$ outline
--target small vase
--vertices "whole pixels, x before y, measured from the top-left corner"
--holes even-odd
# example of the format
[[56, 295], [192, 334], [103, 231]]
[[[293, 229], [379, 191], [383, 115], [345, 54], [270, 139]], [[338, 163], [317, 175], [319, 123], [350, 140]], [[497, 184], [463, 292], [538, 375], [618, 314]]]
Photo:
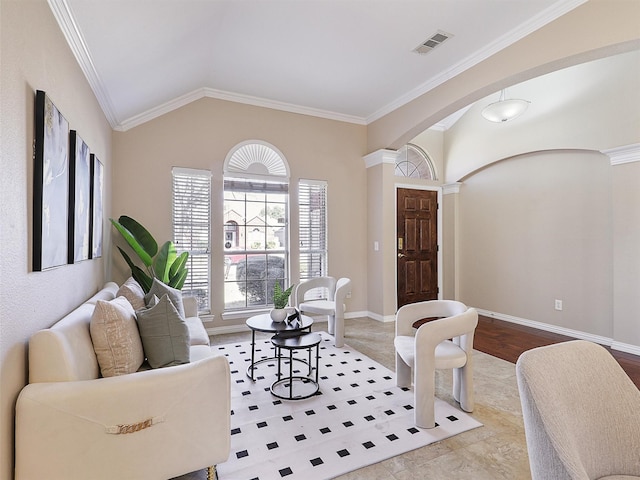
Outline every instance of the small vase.
[[284, 321], [287, 317], [287, 310], [285, 309], [281, 309], [273, 308], [270, 312], [270, 316], [273, 322], [277, 322], [279, 323]]

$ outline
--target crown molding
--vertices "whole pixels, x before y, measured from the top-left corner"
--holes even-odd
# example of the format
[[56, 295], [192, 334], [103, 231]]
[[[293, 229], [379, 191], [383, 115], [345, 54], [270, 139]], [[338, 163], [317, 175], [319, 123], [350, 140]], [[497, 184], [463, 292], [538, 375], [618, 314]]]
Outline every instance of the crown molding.
[[356, 124], [365, 125], [365, 120], [360, 117], [347, 115], [280, 102], [204, 87], [193, 91], [127, 119], [113, 129], [120, 131], [126, 131], [195, 101], [205, 97], [272, 109], [276, 110]]
[[[371, 123], [412, 101], [449, 80], [516, 42], [586, 2], [588, 0], [560, 0], [542, 12], [523, 24], [507, 33], [474, 54], [467, 57], [449, 69], [440, 73], [379, 110], [366, 118], [367, 124]], [[443, 125], [438, 128], [445, 128]]]
[[605, 155], [609, 156], [611, 165], [618, 165], [628, 163], [636, 162], [640, 161], [640, 143], [633, 144], [600, 151]]
[[67, 3], [66, 0], [48, 0], [49, 6], [68, 44], [97, 99], [109, 124], [114, 128], [118, 125], [118, 119], [109, 96], [96, 69], [83, 37], [79, 30]]
[[[82, 35], [74, 19], [66, 0], [47, 0], [50, 7], [80, 67], [88, 81], [108, 121], [114, 130], [125, 131], [201, 98], [206, 97], [219, 99], [277, 110], [361, 125], [367, 125], [413, 100], [473, 66], [582, 4], [588, 0], [560, 0], [550, 7], [529, 21], [508, 33], [486, 47], [424, 83], [368, 117], [354, 116], [261, 98], [208, 88], [202, 88], [186, 94], [122, 121], [117, 116], [111, 100], [94, 64]], [[443, 124], [437, 128], [444, 129], [449, 127]]]

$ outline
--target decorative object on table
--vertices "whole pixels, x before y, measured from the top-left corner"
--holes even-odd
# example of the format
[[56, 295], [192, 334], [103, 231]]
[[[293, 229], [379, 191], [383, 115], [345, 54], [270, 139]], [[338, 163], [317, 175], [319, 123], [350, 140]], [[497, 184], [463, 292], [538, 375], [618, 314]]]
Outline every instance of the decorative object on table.
[[284, 291], [279, 282], [276, 282], [274, 286], [274, 308], [270, 312], [271, 319], [275, 322], [282, 322], [286, 319], [288, 314], [286, 308], [290, 295], [295, 285], [292, 285]]
[[132, 218], [124, 215], [117, 220], [110, 219], [111, 223], [127, 242], [144, 265], [144, 269], [134, 263], [128, 254], [122, 248], [117, 248], [131, 269], [132, 276], [141, 286], [146, 294], [150, 291], [154, 278], [165, 284], [178, 290], [182, 289], [188, 273], [186, 266], [188, 251], [177, 255], [175, 246], [172, 241], [166, 241], [159, 249], [156, 241], [146, 228]]
[[292, 313], [288, 316], [286, 320], [289, 325], [295, 328], [299, 326], [300, 324], [300, 317], [301, 313], [300, 312], [297, 308], [293, 308], [293, 313]]
[[44, 91], [37, 90], [36, 94], [35, 109], [35, 130], [33, 190], [33, 248], [32, 267], [33, 271], [40, 271], [68, 263], [68, 214], [69, 160], [69, 124]]

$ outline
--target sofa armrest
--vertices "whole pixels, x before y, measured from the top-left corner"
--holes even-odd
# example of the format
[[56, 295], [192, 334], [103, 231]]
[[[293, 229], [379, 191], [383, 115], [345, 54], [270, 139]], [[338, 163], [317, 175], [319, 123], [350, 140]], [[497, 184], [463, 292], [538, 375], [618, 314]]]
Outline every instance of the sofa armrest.
[[19, 395], [16, 408], [16, 480], [39, 478], [56, 479], [83, 478], [102, 479], [164, 479], [205, 468], [227, 460], [230, 448], [230, 375], [227, 358], [220, 356], [214, 356], [188, 364], [95, 380], [31, 384], [26, 386]]
[[198, 317], [198, 308], [197, 301], [196, 297], [190, 296], [183, 296], [183, 304], [185, 315], [185, 317]]

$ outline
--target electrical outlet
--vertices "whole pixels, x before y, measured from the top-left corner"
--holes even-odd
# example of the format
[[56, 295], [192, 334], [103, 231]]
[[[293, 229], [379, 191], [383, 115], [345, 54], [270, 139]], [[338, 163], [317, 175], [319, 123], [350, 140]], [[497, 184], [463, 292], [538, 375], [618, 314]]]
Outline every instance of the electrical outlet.
[[555, 302], [555, 310], [562, 311], [563, 309], [563, 304], [562, 300], [556, 299]]
[[351, 298], [351, 291], [350, 291], [346, 294], [346, 298]]

